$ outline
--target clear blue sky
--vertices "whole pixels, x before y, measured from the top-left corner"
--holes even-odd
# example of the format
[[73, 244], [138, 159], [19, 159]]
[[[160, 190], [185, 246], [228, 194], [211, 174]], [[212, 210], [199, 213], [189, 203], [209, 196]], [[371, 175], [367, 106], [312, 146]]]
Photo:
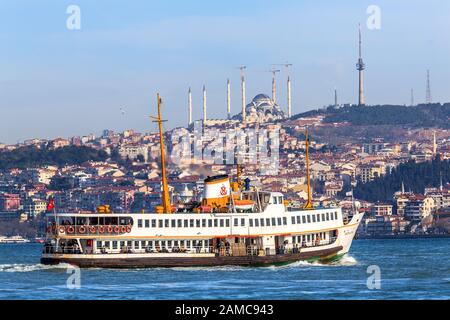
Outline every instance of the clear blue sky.
[[[159, 90], [164, 100], [164, 116], [172, 127], [185, 124], [187, 120], [187, 89], [192, 86], [195, 118], [201, 118], [201, 88], [204, 83], [208, 90], [208, 116], [214, 118], [226, 117], [226, 78], [232, 80], [232, 112], [238, 113], [240, 102], [238, 65], [248, 65], [247, 82], [247, 100], [262, 92], [270, 94], [271, 74], [256, 71], [271, 69], [271, 64], [288, 62], [295, 64], [292, 71], [293, 107], [295, 113], [332, 103], [334, 86], [338, 89], [340, 103], [356, 103], [357, 73], [355, 69], [357, 58], [357, 23], [363, 23], [364, 59], [367, 65], [366, 78], [366, 99], [368, 104], [409, 104], [411, 87], [415, 90], [416, 102], [424, 102], [426, 68], [431, 70], [433, 101], [450, 101], [450, 40], [450, 0], [353, 0], [345, 1], [229, 0], [225, 1], [137, 0], [130, 1], [106, 0], [1, 0], [0, 9], [0, 142], [12, 143], [32, 137], [51, 138], [96, 133], [105, 128], [120, 130], [131, 127], [142, 132], [155, 129], [146, 116], [155, 113], [155, 95]], [[81, 7], [81, 31], [69, 31], [66, 27], [66, 7], [75, 3]], [[369, 30], [365, 27], [367, 18], [366, 8], [374, 3], [381, 8], [381, 30]], [[285, 75], [280, 73], [278, 85], [280, 104], [285, 107]], [[126, 109], [121, 115], [120, 108]]]

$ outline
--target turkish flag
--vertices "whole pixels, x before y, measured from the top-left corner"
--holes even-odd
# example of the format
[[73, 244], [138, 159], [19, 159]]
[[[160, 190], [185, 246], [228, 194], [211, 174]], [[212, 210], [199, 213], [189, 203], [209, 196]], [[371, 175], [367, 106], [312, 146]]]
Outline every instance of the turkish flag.
[[54, 201], [53, 197], [51, 197], [48, 202], [47, 207], [47, 211], [51, 211], [53, 210], [55, 206], [54, 205]]

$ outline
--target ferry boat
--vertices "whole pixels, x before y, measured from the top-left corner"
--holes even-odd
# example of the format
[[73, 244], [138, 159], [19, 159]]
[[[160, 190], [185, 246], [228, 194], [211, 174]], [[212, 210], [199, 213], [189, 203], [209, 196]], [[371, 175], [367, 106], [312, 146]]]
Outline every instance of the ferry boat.
[[187, 205], [180, 208], [171, 205], [169, 195], [165, 164], [164, 144], [159, 95], [158, 96], [158, 121], [160, 136], [162, 180], [162, 205], [156, 207], [155, 213], [111, 213], [108, 206], [100, 206], [95, 214], [48, 213], [47, 239], [44, 245], [41, 263], [46, 264], [69, 263], [80, 267], [129, 268], [167, 267], [218, 266], [230, 265], [251, 266], [281, 265], [303, 260], [318, 260], [326, 262], [338, 259], [348, 252], [363, 215], [355, 212], [350, 218], [344, 216], [340, 208], [313, 208], [311, 196], [308, 153], [309, 143], [306, 138], [307, 181], [308, 185], [308, 201], [303, 208], [290, 207], [282, 193], [261, 190], [249, 187], [245, 188], [241, 185], [239, 175], [233, 183], [227, 175], [206, 177], [202, 202], [192, 205], [188, 212]]
[[0, 244], [19, 244], [28, 243], [31, 241], [20, 236], [12, 236], [10, 237], [0, 236]]

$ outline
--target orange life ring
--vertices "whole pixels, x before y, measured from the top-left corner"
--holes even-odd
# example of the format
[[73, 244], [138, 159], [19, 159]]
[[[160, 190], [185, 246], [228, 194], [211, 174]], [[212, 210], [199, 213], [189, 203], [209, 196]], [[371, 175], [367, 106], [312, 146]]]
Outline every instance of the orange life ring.
[[94, 226], [90, 226], [89, 229], [90, 233], [96, 233], [96, 227]]
[[66, 230], [68, 232], [66, 233], [73, 234], [75, 230], [73, 226], [68, 226]]
[[121, 226], [121, 233], [126, 233], [127, 228], [125, 227], [127, 226]]
[[114, 228], [110, 225], [106, 227], [108, 228], [107, 229], [108, 233], [112, 233], [114, 230]]
[[58, 230], [59, 230], [59, 233], [65, 233], [66, 230], [64, 226], [60, 226]]
[[118, 234], [119, 232], [120, 234], [120, 227], [119, 226], [115, 226], [114, 228], [114, 232]]
[[78, 231], [81, 235], [82, 234], [86, 233], [86, 227], [82, 226], [81, 225], [78, 229]]
[[102, 234], [105, 232], [105, 226], [99, 226], [98, 229], [99, 233]]
[[129, 224], [126, 228], [126, 232], [129, 233], [131, 232], [132, 228]]

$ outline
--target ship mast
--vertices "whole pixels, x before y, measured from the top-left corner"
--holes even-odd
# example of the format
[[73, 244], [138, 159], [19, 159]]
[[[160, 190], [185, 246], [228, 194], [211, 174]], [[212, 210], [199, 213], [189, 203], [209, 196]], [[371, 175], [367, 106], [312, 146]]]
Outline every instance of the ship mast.
[[314, 209], [312, 201], [311, 186], [310, 177], [309, 158], [309, 139], [308, 130], [306, 127], [305, 136], [306, 147], [305, 145], [306, 151], [306, 155], [305, 153], [306, 161], [306, 165], [307, 185], [307, 191], [308, 195], [307, 201], [304, 206], [303, 208], [306, 210], [312, 210]]
[[162, 123], [166, 121], [161, 119], [161, 99], [159, 93], [157, 95], [158, 117], [151, 117], [156, 120], [152, 122], [157, 122], [159, 127], [160, 143], [161, 161], [162, 183], [162, 192], [161, 196], [162, 200], [163, 213], [172, 213], [168, 187], [168, 185], [166, 169], [165, 148]]

